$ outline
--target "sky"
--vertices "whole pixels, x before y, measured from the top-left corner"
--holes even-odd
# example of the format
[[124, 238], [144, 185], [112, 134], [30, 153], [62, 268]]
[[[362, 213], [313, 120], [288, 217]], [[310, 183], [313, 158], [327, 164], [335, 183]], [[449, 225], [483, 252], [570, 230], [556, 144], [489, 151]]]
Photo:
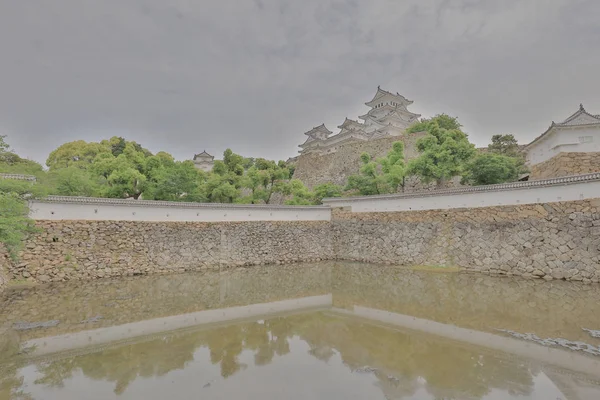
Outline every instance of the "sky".
[[334, 133], [346, 117], [355, 119], [369, 110], [364, 104], [374, 96], [378, 85], [414, 101], [409, 110], [429, 117], [442, 112], [458, 117], [474, 144], [485, 147], [493, 134], [513, 133], [521, 143], [527, 143], [547, 129], [552, 120], [564, 120], [583, 103], [587, 111], [600, 115], [600, 0], [589, 0], [175, 0], [0, 0], [0, 132], [19, 155], [44, 163], [49, 152], [61, 144], [75, 140], [97, 141], [117, 135], [136, 141], [153, 152], [166, 151], [183, 161], [204, 150], [219, 157], [227, 147], [245, 156], [284, 159], [297, 155], [298, 147], [306, 138], [303, 133], [324, 122]]

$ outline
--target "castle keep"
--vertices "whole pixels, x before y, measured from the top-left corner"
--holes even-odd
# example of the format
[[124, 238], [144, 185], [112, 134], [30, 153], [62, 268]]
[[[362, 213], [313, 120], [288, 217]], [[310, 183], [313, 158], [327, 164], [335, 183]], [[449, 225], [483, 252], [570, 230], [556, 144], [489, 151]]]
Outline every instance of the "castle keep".
[[[405, 130], [419, 119], [420, 115], [410, 112], [407, 107], [414, 103], [398, 93], [394, 94], [378, 87], [376, 93], [371, 101], [364, 104], [371, 109], [365, 114], [358, 117], [361, 122], [347, 118], [339, 127], [340, 131], [335, 134], [322, 124], [305, 133], [308, 137], [304, 143], [300, 145], [300, 155], [295, 159], [296, 167], [294, 177], [303, 181], [309, 188], [324, 183], [331, 183], [342, 185], [346, 183], [348, 176], [357, 173], [361, 165], [360, 156], [364, 151], [375, 157], [385, 156], [395, 141], [403, 141], [405, 146], [405, 156], [410, 160], [418, 155], [415, 146], [416, 141], [427, 133], [405, 134]], [[404, 190], [409, 191], [422, 188], [417, 180], [410, 180]]]
[[414, 103], [398, 93], [394, 94], [378, 87], [377, 92], [371, 101], [365, 103], [370, 109], [367, 113], [359, 117], [362, 122], [346, 118], [344, 122], [338, 126], [340, 132], [334, 135], [323, 123], [304, 134], [308, 137], [304, 143], [299, 146], [302, 154], [327, 154], [336, 152], [341, 145], [379, 139], [381, 138], [401, 136], [407, 127], [418, 121], [420, 115], [408, 111], [407, 106]]

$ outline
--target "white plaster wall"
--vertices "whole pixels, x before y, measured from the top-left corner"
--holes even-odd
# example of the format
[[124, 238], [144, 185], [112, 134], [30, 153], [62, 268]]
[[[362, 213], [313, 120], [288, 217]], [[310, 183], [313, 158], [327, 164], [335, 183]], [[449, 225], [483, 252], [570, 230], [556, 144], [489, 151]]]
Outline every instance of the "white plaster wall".
[[324, 204], [334, 207], [351, 207], [352, 212], [374, 212], [397, 211], [424, 210], [461, 208], [472, 208], [503, 205], [529, 204], [578, 200], [594, 198], [600, 198], [600, 178], [598, 180], [561, 185], [533, 187], [509, 190], [470, 192], [456, 194], [413, 196], [373, 196], [357, 198], [325, 199]]
[[274, 207], [270, 208], [258, 206], [218, 206], [184, 207], [173, 205], [163, 206], [136, 205], [133, 199], [131, 205], [64, 202], [54, 202], [33, 201], [29, 202], [30, 212], [30, 217], [35, 220], [102, 220], [196, 222], [254, 221], [327, 221], [331, 219], [331, 210], [327, 207]]
[[[527, 152], [527, 159], [530, 165], [534, 165], [547, 160], [562, 152], [600, 152], [600, 129], [591, 127], [589, 128], [558, 129], [547, 137], [532, 145]], [[592, 136], [592, 142], [587, 142], [581, 143], [579, 137]]]

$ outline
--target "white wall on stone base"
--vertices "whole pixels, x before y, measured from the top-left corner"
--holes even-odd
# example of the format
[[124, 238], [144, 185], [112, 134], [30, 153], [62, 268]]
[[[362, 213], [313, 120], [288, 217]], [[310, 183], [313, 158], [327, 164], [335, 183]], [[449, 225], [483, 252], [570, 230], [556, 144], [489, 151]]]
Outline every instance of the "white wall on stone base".
[[35, 220], [95, 220], [177, 222], [278, 221], [329, 221], [331, 217], [331, 208], [322, 206], [300, 207], [291, 206], [287, 207], [281, 206], [201, 204], [161, 202], [128, 200], [90, 199], [59, 197], [46, 200], [34, 200], [29, 203], [30, 217]]
[[411, 211], [462, 208], [471, 208], [495, 206], [546, 203], [600, 198], [600, 173], [577, 176], [525, 182], [435, 191], [422, 193], [390, 195], [324, 199], [323, 203], [332, 207], [350, 207], [352, 212]]
[[569, 128], [567, 129], [555, 128], [555, 131], [538, 141], [529, 145], [526, 152], [528, 165], [534, 165], [543, 162], [563, 152], [600, 152], [600, 129], [597, 127], [582, 127], [580, 128]]

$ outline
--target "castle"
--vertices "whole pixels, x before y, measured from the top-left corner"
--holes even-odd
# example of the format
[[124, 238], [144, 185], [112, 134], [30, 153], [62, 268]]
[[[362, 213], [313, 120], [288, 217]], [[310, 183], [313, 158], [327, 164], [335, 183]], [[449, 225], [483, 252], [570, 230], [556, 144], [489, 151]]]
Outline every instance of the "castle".
[[[405, 134], [406, 128], [418, 121], [420, 115], [411, 112], [406, 108], [413, 103], [398, 93], [394, 94], [378, 87], [375, 95], [371, 101], [365, 103], [370, 109], [366, 114], [359, 117], [362, 122], [346, 118], [338, 127], [340, 131], [335, 134], [322, 124], [305, 133], [308, 138], [300, 147], [299, 156], [289, 160], [297, 165], [294, 176], [301, 180], [310, 187], [323, 183], [345, 184], [347, 177], [357, 172], [360, 167], [360, 153], [367, 152], [376, 158], [383, 156], [388, 152], [394, 141], [404, 141], [406, 159], [418, 156], [415, 146], [417, 140], [427, 133], [417, 133]], [[600, 172], [600, 115], [589, 114], [581, 104], [578, 110], [562, 122], [553, 122], [545, 132], [523, 148], [530, 171], [529, 179], [541, 179], [595, 172]], [[407, 190], [423, 190], [418, 183]]]
[[214, 165], [214, 156], [211, 155], [204, 150], [203, 152], [199, 154], [195, 154], [193, 158], [193, 161], [196, 167], [197, 168], [203, 171], [207, 172], [211, 171]]
[[327, 154], [336, 152], [339, 146], [355, 142], [361, 142], [388, 137], [402, 136], [407, 127], [418, 121], [420, 115], [410, 112], [406, 107], [414, 103], [398, 93], [394, 94], [378, 87], [376, 94], [371, 101], [364, 104], [371, 108], [366, 114], [359, 117], [362, 122], [346, 118], [344, 122], [338, 126], [340, 132], [334, 135], [324, 124], [316, 127], [305, 133], [308, 137], [306, 141], [299, 146], [302, 154]]

